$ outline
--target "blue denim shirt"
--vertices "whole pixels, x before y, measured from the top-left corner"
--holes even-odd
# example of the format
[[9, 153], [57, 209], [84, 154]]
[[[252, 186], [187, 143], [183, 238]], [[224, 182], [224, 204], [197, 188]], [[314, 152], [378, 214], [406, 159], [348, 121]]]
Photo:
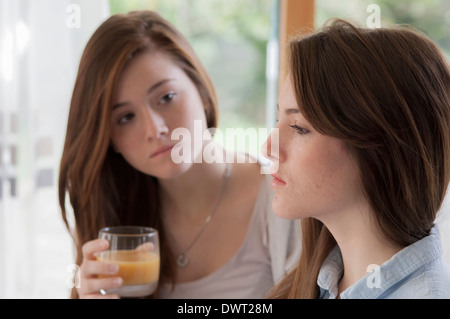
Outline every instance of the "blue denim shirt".
[[[341, 293], [339, 298], [346, 299], [369, 299], [420, 298], [450, 298], [450, 266], [445, 263], [442, 257], [442, 250], [439, 231], [436, 225], [432, 229], [430, 235], [406, 247], [380, 266], [373, 265], [371, 272]], [[326, 258], [319, 272], [317, 283], [320, 288], [320, 299], [335, 299], [338, 293], [338, 284], [342, 276], [344, 268], [340, 249], [337, 245]]]

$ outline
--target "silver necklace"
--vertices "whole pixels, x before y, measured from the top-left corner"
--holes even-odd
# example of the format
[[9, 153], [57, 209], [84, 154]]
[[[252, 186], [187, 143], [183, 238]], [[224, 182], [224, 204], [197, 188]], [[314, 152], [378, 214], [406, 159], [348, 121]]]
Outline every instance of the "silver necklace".
[[196, 236], [186, 250], [178, 255], [176, 260], [178, 267], [183, 268], [189, 264], [190, 260], [187, 256], [187, 254], [190, 250], [195, 244], [198, 240], [205, 229], [212, 219], [221, 201], [225, 191], [230, 174], [231, 170], [231, 165], [227, 164], [226, 170], [224, 175], [224, 179], [219, 197], [213, 208], [203, 224], [202, 227]]

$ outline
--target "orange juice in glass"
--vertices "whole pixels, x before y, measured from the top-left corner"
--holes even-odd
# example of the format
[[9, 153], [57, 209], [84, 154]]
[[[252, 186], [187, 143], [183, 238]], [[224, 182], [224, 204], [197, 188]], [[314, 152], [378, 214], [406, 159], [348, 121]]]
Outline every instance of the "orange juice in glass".
[[97, 260], [106, 263], [113, 263], [119, 265], [119, 272], [113, 276], [120, 276], [123, 280], [123, 286], [106, 292], [117, 294], [123, 297], [142, 297], [150, 295], [155, 291], [158, 284], [160, 266], [159, 245], [158, 231], [150, 227], [128, 226], [118, 226], [116, 227], [107, 227], [100, 230], [99, 235], [99, 239], [105, 239], [109, 241], [109, 246], [108, 250], [102, 252], [97, 256]]

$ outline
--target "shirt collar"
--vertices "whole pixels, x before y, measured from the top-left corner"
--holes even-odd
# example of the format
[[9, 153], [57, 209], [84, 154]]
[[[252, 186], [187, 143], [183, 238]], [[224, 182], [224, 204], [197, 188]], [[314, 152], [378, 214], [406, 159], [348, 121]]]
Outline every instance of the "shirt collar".
[[[375, 267], [371, 272], [340, 294], [340, 298], [357, 298], [372, 299], [382, 297], [385, 292], [395, 284], [426, 264], [442, 255], [442, 249], [438, 227], [434, 226], [431, 231], [430, 235], [406, 247], [399, 252], [379, 267]], [[336, 298], [338, 291], [338, 285], [343, 273], [343, 264], [341, 252], [337, 244], [326, 258], [319, 272], [317, 283], [321, 291], [321, 298]]]
[[317, 283], [321, 291], [320, 295], [322, 299], [324, 297], [332, 299], [336, 298], [338, 293], [338, 284], [343, 274], [344, 269], [342, 257], [341, 252], [337, 244], [331, 251], [324, 261], [324, 262], [319, 272]]

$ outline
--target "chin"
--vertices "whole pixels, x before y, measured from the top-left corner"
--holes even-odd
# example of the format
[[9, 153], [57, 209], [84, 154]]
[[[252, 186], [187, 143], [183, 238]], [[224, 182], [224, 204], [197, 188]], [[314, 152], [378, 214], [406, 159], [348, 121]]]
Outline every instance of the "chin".
[[157, 172], [153, 172], [153, 174], [149, 174], [159, 179], [169, 180], [178, 178], [179, 177], [184, 174], [191, 168], [192, 164], [181, 163], [181, 164], [170, 163], [170, 165], [168, 165], [158, 170]]
[[296, 212], [296, 210], [289, 207], [287, 207], [283, 205], [279, 205], [279, 203], [274, 199], [272, 203], [272, 208], [275, 214], [276, 215], [281, 218], [288, 220], [293, 220], [297, 219], [302, 218], [298, 213], [294, 213]]

